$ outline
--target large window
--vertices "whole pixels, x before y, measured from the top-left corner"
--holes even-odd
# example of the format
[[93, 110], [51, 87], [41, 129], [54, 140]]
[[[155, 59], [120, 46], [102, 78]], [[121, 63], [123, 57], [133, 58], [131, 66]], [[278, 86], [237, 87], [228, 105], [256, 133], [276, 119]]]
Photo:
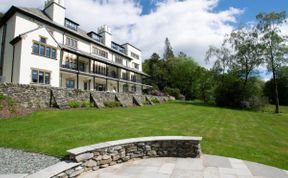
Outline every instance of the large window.
[[49, 58], [54, 59], [58, 58], [57, 57], [57, 52], [56, 48], [49, 46], [46, 44], [40, 42], [36, 42], [36, 40], [33, 44], [32, 49], [32, 54], [33, 54]]
[[132, 52], [131, 51], [131, 56], [134, 58], [139, 60], [140, 58], [140, 56]]
[[77, 40], [70, 37], [66, 37], [66, 45], [71, 47], [77, 49], [78, 45], [78, 41]]
[[139, 64], [133, 63], [133, 66], [134, 68], [139, 70]]
[[119, 64], [122, 64], [123, 66], [123, 58], [117, 55], [115, 55], [115, 62]]
[[105, 51], [95, 47], [93, 47], [92, 50], [92, 54], [100, 56], [106, 58], [108, 58], [108, 52]]
[[137, 87], [136, 86], [132, 86], [131, 89], [132, 92], [136, 93], [137, 89]]
[[72, 89], [75, 88], [75, 80], [66, 80], [66, 88]]
[[39, 84], [44, 84], [49, 85], [50, 83], [50, 72], [43, 71], [34, 69], [33, 71], [32, 69], [32, 83]]

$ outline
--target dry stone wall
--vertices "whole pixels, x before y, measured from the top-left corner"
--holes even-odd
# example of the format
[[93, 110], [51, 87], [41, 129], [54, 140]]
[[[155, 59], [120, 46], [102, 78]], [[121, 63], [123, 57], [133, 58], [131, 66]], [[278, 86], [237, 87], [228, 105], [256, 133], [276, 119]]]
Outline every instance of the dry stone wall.
[[154, 98], [156, 98], [162, 103], [174, 98], [162, 96], [137, 95], [131, 94], [102, 92], [94, 91], [72, 90], [68, 89], [51, 87], [30, 85], [26, 85], [6, 83], [0, 85], [0, 93], [10, 96], [18, 102], [22, 107], [27, 108], [42, 109], [46, 108], [55, 107], [62, 109], [69, 108], [69, 102], [73, 101], [84, 102], [89, 102], [94, 103], [95, 107], [102, 108], [104, 107], [104, 101], [119, 101], [123, 107], [135, 106], [142, 106], [147, 100], [150, 104], [154, 104], [151, 100]]
[[114, 141], [92, 145], [87, 146], [74, 149], [68, 151], [71, 160], [78, 165], [70, 169], [63, 171], [52, 178], [72, 178], [76, 177], [85, 172], [93, 171], [129, 161], [129, 160], [150, 158], [157, 157], [179, 157], [184, 158], [188, 157], [193, 158], [198, 158], [201, 156], [200, 141], [203, 139], [200, 137], [193, 137], [171, 136], [162, 136], [158, 137], [151, 137], [137, 138], [122, 140]]

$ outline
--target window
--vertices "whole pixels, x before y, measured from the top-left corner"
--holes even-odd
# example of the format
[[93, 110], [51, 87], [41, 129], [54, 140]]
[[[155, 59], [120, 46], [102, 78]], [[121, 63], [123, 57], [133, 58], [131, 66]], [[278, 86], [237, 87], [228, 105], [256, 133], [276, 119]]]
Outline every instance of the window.
[[139, 69], [139, 64], [133, 63], [133, 67], [136, 69]]
[[43, 56], [49, 58], [56, 59], [57, 55], [57, 51], [56, 48], [51, 47], [47, 45], [43, 44], [39, 42], [34, 42], [32, 48], [32, 54]]
[[56, 49], [52, 48], [52, 53], [51, 57], [52, 59], [56, 59], [57, 54]]
[[49, 85], [50, 83], [50, 73], [45, 73], [45, 84]]
[[66, 27], [75, 31], [77, 31], [78, 27], [78, 24], [77, 24], [70, 20], [66, 19], [65, 20], [65, 27]]
[[33, 54], [39, 54], [39, 44], [35, 43], [33, 45]]
[[66, 37], [66, 45], [72, 47], [73, 48], [77, 48], [78, 46], [78, 41], [70, 37]]
[[44, 72], [40, 71], [39, 72], [39, 83], [44, 83]]
[[71, 89], [75, 88], [75, 81], [73, 80], [66, 80], [66, 88], [70, 88]]
[[46, 51], [45, 56], [49, 58], [50, 58], [51, 52], [51, 48], [50, 47], [46, 47]]
[[128, 92], [129, 90], [129, 86], [126, 84], [124, 84], [123, 87], [123, 92]]
[[115, 55], [115, 62], [123, 65], [123, 61], [122, 57], [121, 57], [117, 55]]
[[132, 52], [131, 51], [131, 56], [134, 58], [139, 60], [140, 58], [140, 56]]
[[40, 37], [40, 42], [46, 44], [47, 42], [47, 38], [43, 37]]
[[134, 82], [138, 81], [137, 80], [136, 75], [131, 75], [131, 80]]
[[48, 72], [43, 71], [39, 70], [32, 70], [32, 83], [39, 84], [45, 84], [49, 85], [50, 83], [50, 73]]
[[92, 50], [92, 54], [93, 54], [106, 58], [108, 58], [108, 52], [105, 51], [95, 47], [93, 47]]
[[83, 72], [85, 72], [85, 63], [81, 62], [79, 62], [79, 70]]
[[132, 92], [136, 92], [137, 90], [136, 86], [132, 86], [131, 89]]
[[45, 52], [45, 46], [41, 45], [40, 46], [40, 56], [44, 56]]
[[34, 83], [38, 83], [38, 71], [36, 70], [32, 70], [32, 82]]

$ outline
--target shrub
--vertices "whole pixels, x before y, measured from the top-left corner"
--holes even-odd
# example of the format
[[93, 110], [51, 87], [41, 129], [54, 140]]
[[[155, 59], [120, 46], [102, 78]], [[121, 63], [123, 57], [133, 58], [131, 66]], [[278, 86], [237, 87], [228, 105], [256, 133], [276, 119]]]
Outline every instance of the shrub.
[[2, 94], [0, 94], [0, 110], [4, 109], [5, 106], [7, 106], [10, 113], [16, 113], [16, 105], [17, 105], [16, 101], [12, 98], [8, 96], [6, 96]]
[[150, 105], [151, 103], [150, 102], [146, 100], [146, 101], [143, 102], [143, 105]]
[[85, 101], [81, 103], [81, 107], [86, 108], [87, 108], [94, 107], [92, 106], [94, 105], [89, 102], [85, 102]]
[[154, 98], [150, 100], [154, 103], [160, 103], [159, 99], [155, 98]]
[[176, 100], [177, 99], [180, 99], [180, 94], [181, 96], [180, 89], [176, 88], [165, 87], [164, 90], [165, 93], [171, 96], [174, 96]]
[[105, 107], [112, 108], [121, 107], [122, 106], [120, 102], [118, 101], [105, 101], [104, 103]]
[[76, 101], [71, 101], [68, 103], [69, 107], [74, 108], [80, 108], [82, 106], [81, 103], [82, 102]]

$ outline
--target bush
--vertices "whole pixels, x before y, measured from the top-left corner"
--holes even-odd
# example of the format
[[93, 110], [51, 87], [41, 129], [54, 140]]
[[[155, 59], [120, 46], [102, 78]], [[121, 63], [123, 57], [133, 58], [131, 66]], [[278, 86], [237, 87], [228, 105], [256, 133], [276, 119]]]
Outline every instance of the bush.
[[175, 97], [175, 99], [180, 99], [181, 93], [180, 94], [180, 89], [176, 88], [165, 87], [163, 91], [167, 94], [171, 96]]
[[156, 103], [160, 103], [159, 99], [155, 98], [151, 99], [152, 102], [156, 104]]
[[118, 101], [105, 101], [104, 103], [105, 107], [112, 108], [121, 107], [122, 106], [120, 102]]
[[10, 113], [16, 113], [16, 106], [17, 104], [14, 99], [8, 96], [6, 96], [2, 94], [0, 94], [0, 110], [4, 109], [5, 106], [7, 106]]
[[81, 107], [86, 108], [87, 108], [94, 107], [92, 106], [94, 105], [89, 102], [85, 102], [85, 101], [81, 103]]
[[69, 107], [74, 108], [80, 108], [81, 106], [81, 102], [77, 101], [71, 101], [68, 103]]
[[146, 100], [146, 101], [143, 102], [143, 105], [150, 105], [151, 103], [150, 102]]
[[68, 104], [70, 108], [88, 108], [93, 107], [93, 104], [89, 103], [91, 102], [82, 101], [84, 102], [78, 101], [70, 101]]

